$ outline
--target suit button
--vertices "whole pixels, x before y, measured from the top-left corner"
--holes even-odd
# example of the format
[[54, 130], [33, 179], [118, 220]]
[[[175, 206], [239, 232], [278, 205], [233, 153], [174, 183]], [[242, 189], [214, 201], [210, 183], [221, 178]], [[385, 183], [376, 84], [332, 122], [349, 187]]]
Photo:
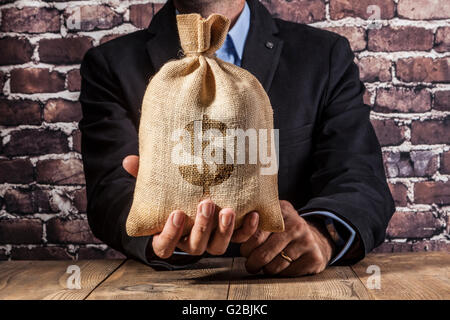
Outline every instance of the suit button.
[[265, 46], [269, 49], [275, 48], [274, 47], [274, 43], [269, 41], [268, 40], [265, 44]]

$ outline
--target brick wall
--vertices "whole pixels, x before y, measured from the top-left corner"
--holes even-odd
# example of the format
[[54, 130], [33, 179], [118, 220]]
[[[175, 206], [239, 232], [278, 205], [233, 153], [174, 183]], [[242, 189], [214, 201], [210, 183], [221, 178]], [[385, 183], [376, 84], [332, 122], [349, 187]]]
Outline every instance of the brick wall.
[[[80, 133], [76, 125], [82, 116], [77, 100], [80, 88], [79, 64], [86, 50], [118, 36], [147, 26], [152, 16], [162, 5], [148, 1], [10, 1], [0, 0], [0, 55], [0, 259], [64, 259], [114, 257], [121, 256], [93, 237], [88, 226], [85, 213], [86, 201], [80, 149]], [[444, 0], [261, 0], [273, 14], [284, 19], [301, 22], [340, 33], [348, 38], [356, 54], [362, 77], [368, 89], [364, 100], [373, 107], [372, 120], [382, 145], [387, 175], [398, 209], [388, 229], [387, 241], [376, 251], [449, 250], [450, 166], [450, 121], [449, 117], [450, 77], [450, 1]], [[379, 17], [375, 23], [371, 17]]]

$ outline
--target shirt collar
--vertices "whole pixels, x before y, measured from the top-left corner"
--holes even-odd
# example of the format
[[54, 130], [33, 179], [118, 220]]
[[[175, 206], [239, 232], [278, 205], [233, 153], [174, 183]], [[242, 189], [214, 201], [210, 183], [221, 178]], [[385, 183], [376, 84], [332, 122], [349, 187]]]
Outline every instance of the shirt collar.
[[[232, 41], [239, 59], [242, 60], [242, 58], [246, 40], [250, 26], [250, 10], [246, 1], [244, 7], [244, 8], [236, 22], [233, 26], [228, 33]], [[176, 14], [179, 14], [178, 10], [176, 8]]]
[[250, 26], [250, 10], [246, 1], [244, 8], [236, 22], [233, 26], [228, 33], [232, 40], [237, 53], [240, 60], [242, 60], [243, 53], [247, 36]]

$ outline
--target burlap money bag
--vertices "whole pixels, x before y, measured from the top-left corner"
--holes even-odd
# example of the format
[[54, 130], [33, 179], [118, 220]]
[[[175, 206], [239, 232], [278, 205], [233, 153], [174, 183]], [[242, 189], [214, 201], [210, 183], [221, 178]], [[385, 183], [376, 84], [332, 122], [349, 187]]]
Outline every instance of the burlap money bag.
[[[237, 161], [237, 138], [226, 138], [231, 129], [270, 131], [273, 127], [273, 113], [269, 99], [259, 81], [246, 70], [216, 58], [213, 53], [223, 45], [229, 26], [229, 19], [215, 13], [205, 20], [199, 14], [176, 15], [180, 41], [184, 54], [183, 58], [167, 62], [150, 80], [143, 99], [139, 129], [139, 167], [133, 201], [126, 224], [127, 233], [131, 236], [151, 235], [161, 231], [170, 213], [176, 209], [183, 210], [187, 215], [184, 233], [188, 232], [192, 226], [196, 215], [198, 202], [206, 198], [212, 199], [218, 209], [228, 207], [236, 210], [236, 229], [240, 226], [246, 213], [257, 210], [260, 215], [259, 226], [263, 231], [282, 232], [284, 228], [278, 197], [277, 172], [261, 173], [266, 164]], [[274, 136], [268, 134], [257, 139], [267, 142], [267, 154], [275, 155]], [[216, 162], [204, 160], [206, 154], [217, 157]], [[235, 149], [226, 149], [227, 142], [235, 142]], [[205, 141], [204, 136], [217, 137], [209, 143]], [[211, 146], [218, 146], [224, 150], [221, 154]], [[251, 157], [249, 146], [244, 153], [247, 158]], [[248, 136], [246, 144], [250, 145]]]

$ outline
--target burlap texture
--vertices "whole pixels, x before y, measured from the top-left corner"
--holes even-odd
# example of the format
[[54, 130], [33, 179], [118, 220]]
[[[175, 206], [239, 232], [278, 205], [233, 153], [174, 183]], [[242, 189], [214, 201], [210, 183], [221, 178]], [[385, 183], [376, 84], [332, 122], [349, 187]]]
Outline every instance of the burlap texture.
[[[269, 99], [259, 81], [247, 71], [232, 64], [227, 63], [213, 56], [216, 50], [220, 48], [225, 40], [229, 26], [229, 21], [226, 17], [215, 14], [206, 19], [197, 14], [177, 15], [177, 23], [180, 40], [185, 56], [181, 59], [167, 62], [150, 80], [143, 99], [139, 131], [139, 168], [132, 205], [126, 224], [127, 233], [131, 236], [151, 235], [161, 231], [170, 213], [175, 209], [183, 210], [187, 215], [185, 234], [191, 229], [196, 215], [198, 202], [208, 197], [213, 200], [218, 209], [228, 207], [236, 211], [236, 228], [240, 227], [245, 214], [255, 210], [260, 213], [259, 229], [278, 233], [284, 230], [284, 225], [278, 198], [277, 174], [267, 175], [260, 175], [261, 164], [224, 164], [213, 167], [203, 162], [201, 166], [173, 164], [172, 153], [177, 142], [172, 137], [176, 129], [193, 130], [193, 122], [202, 123], [202, 129], [217, 129], [224, 133], [226, 129], [273, 129], [273, 112]], [[192, 141], [186, 142], [188, 147], [192, 146]], [[202, 143], [203, 148], [208, 144]]]

